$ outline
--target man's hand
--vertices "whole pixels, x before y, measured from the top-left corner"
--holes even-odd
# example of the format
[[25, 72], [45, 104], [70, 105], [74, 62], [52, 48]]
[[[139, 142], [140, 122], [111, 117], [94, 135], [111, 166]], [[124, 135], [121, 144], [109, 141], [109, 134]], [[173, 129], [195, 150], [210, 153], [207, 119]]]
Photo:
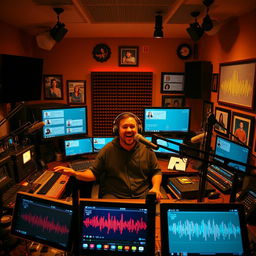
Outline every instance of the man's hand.
[[162, 195], [159, 189], [155, 189], [153, 186], [153, 188], [148, 191], [151, 192], [152, 192], [156, 194], [156, 197], [157, 201], [161, 201], [159, 200], [162, 199]]
[[57, 166], [53, 168], [54, 172], [58, 172], [69, 176], [76, 176], [76, 172], [71, 168], [62, 166]]

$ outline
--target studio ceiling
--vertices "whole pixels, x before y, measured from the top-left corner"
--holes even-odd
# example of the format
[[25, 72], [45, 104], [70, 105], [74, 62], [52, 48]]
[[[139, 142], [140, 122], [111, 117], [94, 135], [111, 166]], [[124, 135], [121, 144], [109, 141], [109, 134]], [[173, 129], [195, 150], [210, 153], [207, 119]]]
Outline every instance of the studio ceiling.
[[[57, 20], [56, 14], [53, 10], [54, 7], [60, 7], [64, 8], [64, 12], [60, 16], [60, 21], [64, 23], [68, 31], [65, 37], [70, 38], [97, 38], [101, 37], [108, 38], [152, 38], [154, 29], [155, 15], [157, 12], [161, 12], [163, 16], [163, 29], [165, 38], [189, 38], [186, 29], [194, 20], [190, 13], [194, 11], [201, 11], [197, 21], [201, 22], [206, 13], [206, 7], [201, 0], [0, 0], [0, 20], [6, 23], [24, 30], [28, 33], [34, 35], [48, 30], [56, 24]], [[256, 0], [215, 0], [210, 7], [209, 14], [214, 21], [215, 26], [212, 33], [224, 23], [232, 18], [241, 16], [251, 11], [256, 8]]]

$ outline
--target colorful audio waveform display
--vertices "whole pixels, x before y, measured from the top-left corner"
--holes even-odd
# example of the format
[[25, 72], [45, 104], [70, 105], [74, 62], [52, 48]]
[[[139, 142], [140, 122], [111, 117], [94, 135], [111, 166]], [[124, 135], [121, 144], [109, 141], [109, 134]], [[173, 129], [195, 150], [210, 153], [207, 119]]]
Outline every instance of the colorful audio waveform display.
[[21, 214], [21, 218], [28, 223], [33, 226], [42, 228], [43, 231], [52, 232], [54, 232], [58, 234], [64, 235], [68, 234], [69, 230], [66, 225], [62, 225], [58, 222], [55, 223], [54, 219], [53, 221], [49, 220], [48, 216], [42, 218], [41, 216], [38, 216], [30, 214], [23, 214], [22, 216]]
[[137, 235], [141, 230], [145, 231], [147, 227], [147, 225], [145, 221], [141, 218], [137, 220], [130, 218], [126, 221], [125, 218], [124, 214], [121, 214], [119, 219], [115, 216], [111, 216], [110, 212], [109, 214], [108, 212], [107, 217], [101, 216], [102, 217], [97, 216], [89, 217], [85, 218], [83, 222], [86, 228], [90, 227], [97, 228], [101, 231], [106, 228], [107, 230], [108, 235], [112, 229], [114, 233], [118, 232], [122, 235], [123, 231], [125, 230], [132, 233], [135, 232]]
[[169, 231], [174, 235], [180, 237], [178, 238], [188, 237], [189, 240], [191, 240], [195, 237], [198, 238], [202, 238], [206, 241], [209, 239], [213, 239], [214, 241], [222, 239], [224, 240], [228, 239], [229, 240], [233, 238], [237, 238], [239, 236], [240, 238], [241, 234], [240, 227], [233, 224], [234, 223], [228, 222], [226, 223], [222, 221], [219, 224], [213, 220], [206, 220], [205, 222], [204, 218], [200, 223], [191, 221], [186, 219], [185, 221], [181, 221], [175, 222], [171, 225], [170, 224]]

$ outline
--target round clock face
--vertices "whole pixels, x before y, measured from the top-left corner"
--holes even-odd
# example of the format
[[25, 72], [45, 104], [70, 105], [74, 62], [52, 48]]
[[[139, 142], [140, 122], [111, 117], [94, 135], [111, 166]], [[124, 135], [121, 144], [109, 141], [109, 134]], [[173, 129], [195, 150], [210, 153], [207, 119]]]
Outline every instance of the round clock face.
[[177, 50], [177, 54], [179, 58], [183, 59], [187, 59], [191, 56], [192, 52], [192, 50], [190, 46], [191, 45], [186, 44], [182, 44], [178, 46]]
[[110, 58], [111, 54], [111, 49], [105, 44], [99, 44], [95, 46], [92, 53], [93, 53], [93, 56], [96, 61], [100, 62], [104, 62], [108, 60]]

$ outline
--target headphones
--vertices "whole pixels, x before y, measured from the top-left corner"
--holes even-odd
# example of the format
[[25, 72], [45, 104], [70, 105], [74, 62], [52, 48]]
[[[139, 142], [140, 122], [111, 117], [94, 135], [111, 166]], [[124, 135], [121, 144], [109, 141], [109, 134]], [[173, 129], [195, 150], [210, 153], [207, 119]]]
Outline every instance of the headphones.
[[124, 112], [120, 114], [114, 119], [113, 124], [113, 134], [114, 136], [118, 136], [119, 134], [119, 125], [120, 121], [124, 115], [127, 115], [127, 117], [133, 117], [136, 121], [138, 128], [138, 133], [142, 133], [142, 123], [140, 119], [134, 114], [130, 112]]

